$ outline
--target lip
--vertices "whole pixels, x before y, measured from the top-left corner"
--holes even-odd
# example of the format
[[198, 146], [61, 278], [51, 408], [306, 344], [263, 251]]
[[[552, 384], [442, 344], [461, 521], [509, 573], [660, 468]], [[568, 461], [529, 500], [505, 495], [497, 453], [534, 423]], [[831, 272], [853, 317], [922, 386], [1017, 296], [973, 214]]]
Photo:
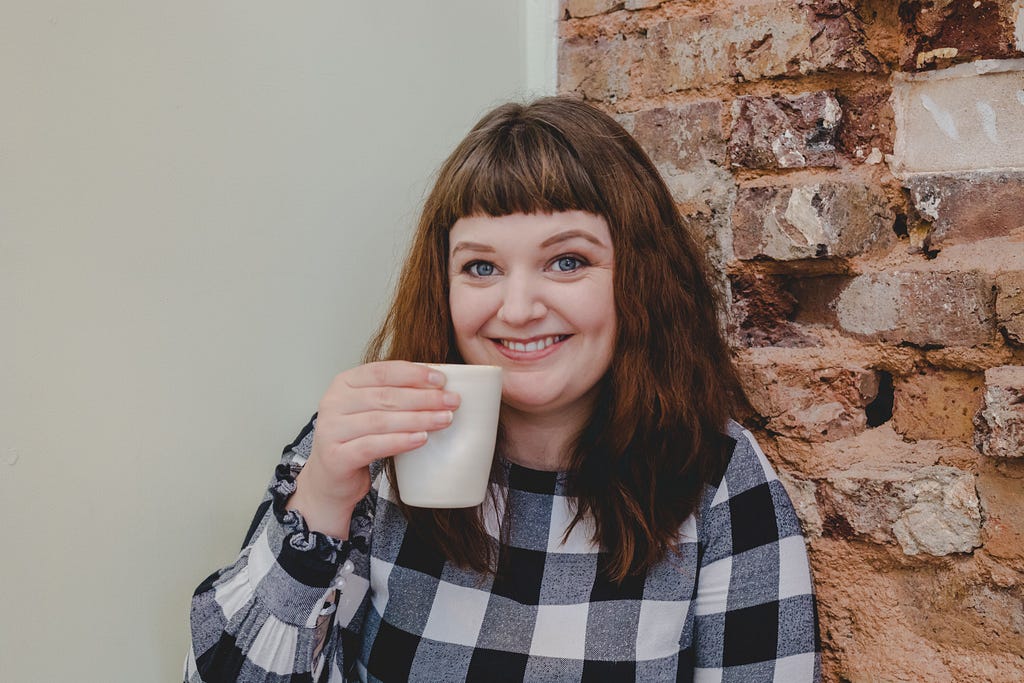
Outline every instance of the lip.
[[[542, 335], [525, 339], [505, 337], [489, 339], [501, 355], [513, 361], [534, 361], [544, 359], [554, 353], [574, 335]], [[531, 351], [519, 351], [511, 349], [501, 343], [502, 340], [518, 342], [524, 344], [545, 339], [549, 337], [559, 337], [563, 338], [542, 349]]]

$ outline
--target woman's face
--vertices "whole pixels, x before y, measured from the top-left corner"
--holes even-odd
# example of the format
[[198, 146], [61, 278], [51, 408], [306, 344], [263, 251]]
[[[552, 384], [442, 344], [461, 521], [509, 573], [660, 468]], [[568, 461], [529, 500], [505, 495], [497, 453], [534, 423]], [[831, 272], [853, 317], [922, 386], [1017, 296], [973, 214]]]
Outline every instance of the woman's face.
[[611, 363], [616, 333], [613, 282], [614, 255], [608, 225], [603, 218], [583, 211], [548, 214], [515, 214], [501, 217], [475, 216], [459, 219], [450, 230], [449, 251], [450, 308], [457, 347], [465, 362], [503, 367], [503, 403], [515, 410], [536, 415], [555, 415], [590, 410], [597, 384]]

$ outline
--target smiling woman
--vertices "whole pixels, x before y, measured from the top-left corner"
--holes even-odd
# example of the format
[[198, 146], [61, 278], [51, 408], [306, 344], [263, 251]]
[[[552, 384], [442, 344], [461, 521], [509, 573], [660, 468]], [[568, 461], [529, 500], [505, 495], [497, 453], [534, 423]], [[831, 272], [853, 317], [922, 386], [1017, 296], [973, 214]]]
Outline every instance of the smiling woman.
[[[338, 375], [320, 402], [319, 412], [286, 451], [236, 562], [209, 577], [194, 594], [188, 680], [528, 681], [686, 680], [807, 681], [819, 678], [817, 619], [803, 536], [786, 492], [749, 432], [729, 418], [743, 398], [719, 327], [718, 304], [705, 259], [683, 224], [669, 191], [640, 147], [613, 119], [588, 105], [566, 98], [547, 98], [529, 105], [505, 104], [486, 115], [446, 161], [427, 200], [389, 313], [367, 351], [367, 363]], [[421, 445], [429, 432], [448, 426], [461, 401], [430, 368], [409, 361], [498, 365], [503, 369], [501, 423], [487, 499], [476, 508], [434, 510], [402, 503], [392, 457]]]
[[613, 283], [614, 250], [606, 221], [599, 216], [577, 211], [552, 214], [514, 214], [506, 216], [471, 216], [458, 219], [450, 231], [451, 250], [449, 302], [457, 350], [466, 363], [501, 366], [504, 372], [502, 421], [507, 434], [517, 434], [516, 440], [506, 442], [504, 456], [513, 461], [552, 471], [568, 468], [566, 445], [543, 439], [527, 444], [524, 437], [541, 416], [571, 437], [580, 431], [593, 409], [598, 384], [611, 363], [616, 329]]

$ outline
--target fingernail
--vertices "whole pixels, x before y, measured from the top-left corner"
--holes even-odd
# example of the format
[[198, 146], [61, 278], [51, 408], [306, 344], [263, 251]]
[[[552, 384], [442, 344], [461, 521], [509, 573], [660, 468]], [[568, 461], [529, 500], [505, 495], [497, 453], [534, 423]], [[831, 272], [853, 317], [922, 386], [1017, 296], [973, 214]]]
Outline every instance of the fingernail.
[[428, 383], [434, 386], [444, 386], [446, 379], [442, 372], [435, 371], [431, 371], [428, 375]]
[[453, 392], [444, 392], [443, 399], [444, 405], [451, 407], [457, 407], [460, 402], [460, 398], [458, 394]]
[[409, 434], [409, 441], [412, 443], [421, 443], [427, 440], [427, 432], [423, 431]]
[[451, 423], [454, 415], [452, 411], [443, 411], [445, 412], [435, 414], [435, 423], [439, 425], [447, 425]]

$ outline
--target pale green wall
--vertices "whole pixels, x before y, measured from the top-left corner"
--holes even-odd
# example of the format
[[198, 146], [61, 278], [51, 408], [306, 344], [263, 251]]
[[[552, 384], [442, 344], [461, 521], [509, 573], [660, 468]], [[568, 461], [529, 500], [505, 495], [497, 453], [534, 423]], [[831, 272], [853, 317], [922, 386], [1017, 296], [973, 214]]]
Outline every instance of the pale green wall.
[[552, 0], [448, 0], [444, 3], [327, 1], [117, 2], [113, 0], [0, 0], [0, 554], [0, 681], [180, 681], [190, 590], [211, 571], [232, 558], [283, 443], [304, 423], [333, 374], [355, 363], [382, 306], [429, 174], [482, 111], [533, 86], [551, 89]]

